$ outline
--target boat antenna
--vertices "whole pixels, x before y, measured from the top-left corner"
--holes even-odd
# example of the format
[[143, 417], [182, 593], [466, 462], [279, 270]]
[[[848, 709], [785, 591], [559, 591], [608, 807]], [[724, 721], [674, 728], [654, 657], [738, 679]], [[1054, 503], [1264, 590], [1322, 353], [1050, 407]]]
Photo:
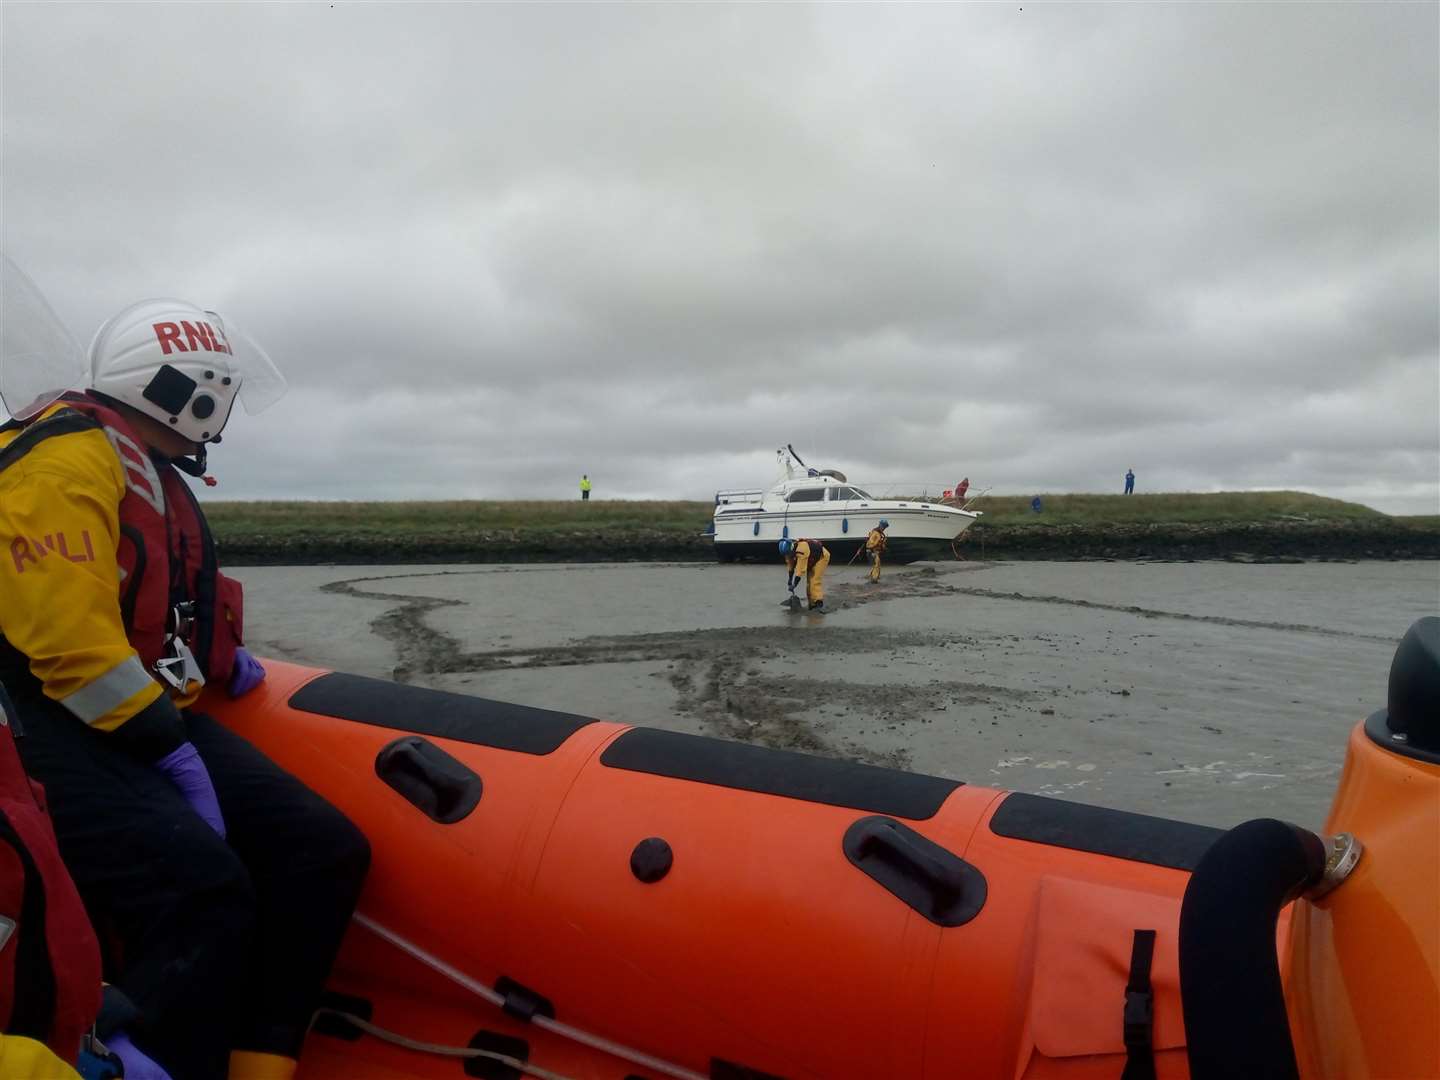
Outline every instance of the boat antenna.
[[787, 449], [793, 458], [794, 457], [801, 467], [808, 467], [793, 448], [793, 445], [787, 443]]

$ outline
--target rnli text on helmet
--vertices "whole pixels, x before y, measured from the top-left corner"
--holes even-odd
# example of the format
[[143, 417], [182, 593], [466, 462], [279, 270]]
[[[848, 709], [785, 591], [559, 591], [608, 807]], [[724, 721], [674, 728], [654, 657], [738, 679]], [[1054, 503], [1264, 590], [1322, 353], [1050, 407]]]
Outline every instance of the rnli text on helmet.
[[[207, 322], [192, 323], [183, 320], [178, 323], [172, 322], [161, 322], [151, 324], [164, 355], [170, 355], [173, 348], [183, 352], [198, 351], [202, 348], [207, 351], [234, 355], [222, 331], [217, 330]], [[180, 340], [183, 332], [185, 341]]]

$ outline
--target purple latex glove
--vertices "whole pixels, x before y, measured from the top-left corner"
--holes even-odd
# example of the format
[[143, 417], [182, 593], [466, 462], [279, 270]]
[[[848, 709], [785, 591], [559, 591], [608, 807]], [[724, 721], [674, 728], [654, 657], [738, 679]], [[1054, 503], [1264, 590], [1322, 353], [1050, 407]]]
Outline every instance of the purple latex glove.
[[118, 1031], [113, 1033], [104, 1040], [104, 1047], [119, 1058], [123, 1066], [125, 1080], [171, 1080], [169, 1074], [160, 1066], [136, 1047], [125, 1032]]
[[155, 762], [156, 767], [167, 776], [198, 815], [222, 837], [226, 837], [226, 831], [215, 791], [207, 769], [193, 744], [186, 742], [174, 751]]
[[231, 698], [238, 698], [252, 690], [265, 678], [266, 672], [262, 665], [242, 646], [236, 650], [228, 691]]

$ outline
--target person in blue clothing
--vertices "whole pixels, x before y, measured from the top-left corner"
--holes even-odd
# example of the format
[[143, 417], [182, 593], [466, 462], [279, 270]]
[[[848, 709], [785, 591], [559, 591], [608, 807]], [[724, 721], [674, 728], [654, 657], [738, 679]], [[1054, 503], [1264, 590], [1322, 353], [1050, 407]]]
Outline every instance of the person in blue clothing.
[[1128, 495], [1133, 493], [1135, 477], [1132, 466], [1127, 471], [1125, 478], [1125, 483], [1124, 494]]
[[1041, 498], [1038, 494], [1032, 499], [1031, 506], [1032, 511], [1038, 514], [1042, 512], [1043, 506]]

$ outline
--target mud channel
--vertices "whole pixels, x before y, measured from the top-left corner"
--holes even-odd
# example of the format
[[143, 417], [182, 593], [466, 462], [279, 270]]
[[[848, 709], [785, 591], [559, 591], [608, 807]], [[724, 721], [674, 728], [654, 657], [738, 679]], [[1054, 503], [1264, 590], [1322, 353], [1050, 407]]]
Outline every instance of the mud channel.
[[1440, 607], [1440, 566], [1433, 562], [1280, 565], [1031, 562], [920, 565], [889, 572], [872, 586], [857, 567], [836, 567], [827, 583], [829, 615], [792, 614], [785, 607], [782, 569], [701, 564], [605, 564], [462, 567], [258, 567], [244, 569], [249, 644], [265, 655], [493, 698], [944, 775], [974, 782], [1221, 825], [1264, 814], [1319, 826], [1330, 801], [1350, 727], [1382, 703], [1393, 645], [1413, 619]]

